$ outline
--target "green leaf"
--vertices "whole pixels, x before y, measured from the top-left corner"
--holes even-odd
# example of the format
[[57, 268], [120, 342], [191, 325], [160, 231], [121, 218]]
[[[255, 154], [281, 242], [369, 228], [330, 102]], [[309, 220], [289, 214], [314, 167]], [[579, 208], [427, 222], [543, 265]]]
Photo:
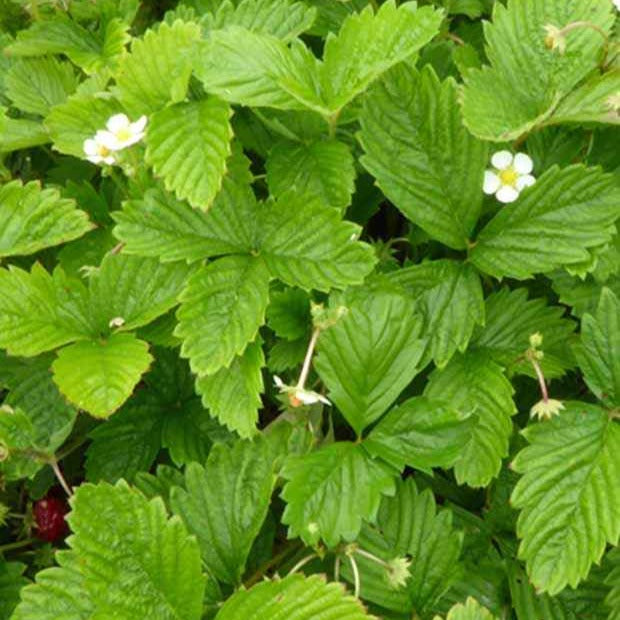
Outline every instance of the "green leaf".
[[204, 375], [196, 379], [196, 391], [202, 395], [202, 404], [209, 409], [210, 414], [232, 431], [237, 432], [242, 438], [248, 438], [254, 435], [257, 430], [256, 425], [259, 418], [259, 410], [262, 406], [261, 393], [265, 390], [261, 371], [265, 363], [264, 356], [260, 341], [249, 344], [241, 355], [234, 358], [229, 367], [221, 369], [213, 374]]
[[43, 124], [37, 121], [22, 119], [14, 119], [6, 116], [5, 112], [6, 108], [0, 106], [0, 152], [5, 153], [17, 150], [46, 144], [51, 141], [47, 131]]
[[322, 539], [328, 547], [334, 547], [342, 540], [349, 542], [355, 540], [360, 530], [363, 520], [374, 521], [383, 494], [394, 494], [394, 472], [383, 464], [370, 458], [360, 445], [349, 442], [338, 442], [301, 456], [289, 456], [280, 474], [287, 480], [282, 492], [282, 497], [287, 503], [282, 519], [283, 523], [289, 525], [288, 538], [299, 536], [307, 545], [314, 546]]
[[600, 75], [595, 75], [568, 95], [560, 104], [546, 124], [587, 123], [620, 124], [620, 117], [614, 109], [612, 104], [613, 98], [620, 90], [620, 70], [616, 69]]
[[68, 95], [72, 94], [77, 88], [78, 80], [71, 65], [67, 62], [62, 62], [53, 58], [37, 58], [20, 60], [12, 64], [4, 79], [6, 90], [6, 96], [12, 101], [13, 105], [24, 112], [46, 116], [52, 107], [65, 101]]
[[148, 352], [148, 345], [131, 334], [115, 333], [106, 339], [99, 341], [89, 340], [75, 343], [60, 350], [52, 366], [54, 380], [63, 394], [76, 406], [87, 411], [95, 417], [106, 418], [119, 408], [131, 394], [135, 386], [152, 361], [152, 357]]
[[432, 357], [438, 367], [444, 367], [457, 351], [464, 352], [477, 324], [484, 324], [484, 305], [482, 287], [476, 271], [468, 264], [444, 259], [427, 262], [398, 270], [378, 278], [379, 282], [385, 281], [400, 288], [415, 299], [417, 311], [422, 315], [424, 322], [422, 333], [430, 335], [426, 356]]
[[285, 41], [289, 41], [310, 28], [316, 17], [316, 9], [309, 7], [304, 2], [293, 2], [289, 0], [241, 0], [241, 2], [223, 1], [215, 12], [204, 15], [200, 21], [204, 32], [235, 26], [240, 26], [257, 33], [271, 35]]
[[158, 188], [149, 189], [141, 198], [123, 202], [123, 210], [114, 212], [113, 216], [117, 224], [114, 232], [117, 238], [125, 243], [124, 253], [156, 257], [163, 261], [184, 260], [193, 261], [229, 253], [248, 253], [254, 248], [257, 225], [258, 206], [250, 185], [253, 176], [249, 173], [247, 160], [237, 150], [227, 164], [228, 172], [223, 179], [221, 189], [207, 213], [192, 208], [185, 202], [177, 200], [171, 195]]
[[121, 111], [119, 104], [109, 97], [76, 94], [69, 97], [65, 103], [54, 106], [45, 120], [45, 125], [54, 144], [54, 148], [62, 153], [80, 158], [85, 158], [83, 147], [84, 141], [93, 137], [97, 131], [103, 129], [111, 116]]
[[86, 213], [77, 209], [74, 201], [62, 198], [56, 189], [41, 189], [40, 183], [34, 181], [23, 185], [21, 181], [16, 180], [0, 187], [0, 257], [8, 256], [32, 254], [44, 248], [76, 239], [95, 227], [89, 221]]
[[356, 173], [352, 154], [346, 145], [336, 140], [324, 140], [301, 144], [290, 141], [282, 141], [274, 145], [265, 164], [267, 172], [267, 182], [271, 193], [276, 199], [292, 189], [303, 194], [317, 196], [324, 204], [340, 209], [346, 208], [350, 203], [353, 192]]
[[111, 20], [96, 34], [78, 24], [77, 22], [64, 17], [57, 16], [53, 19], [34, 22], [28, 29], [19, 31], [17, 38], [14, 43], [5, 48], [5, 52], [10, 55], [31, 57], [58, 54], [65, 54], [70, 60], [90, 74], [106, 66], [112, 65], [123, 50], [127, 37], [126, 32], [127, 26], [118, 19]]
[[574, 587], [587, 576], [592, 563], [600, 560], [607, 544], [617, 544], [620, 533], [620, 496], [617, 492], [617, 481], [620, 477], [620, 426], [609, 416], [608, 412], [596, 406], [577, 402], [565, 403], [565, 411], [548, 421], [530, 425], [524, 432], [530, 445], [521, 451], [513, 462], [513, 469], [523, 475], [512, 493], [512, 505], [521, 510], [516, 531], [520, 539], [519, 557], [526, 560], [528, 573], [533, 584], [540, 590], [555, 595], [568, 585]]
[[59, 268], [51, 275], [36, 262], [30, 273], [13, 266], [0, 270], [0, 345], [9, 355], [26, 356], [33, 356], [73, 341], [89, 337], [91, 329], [87, 315], [87, 291], [80, 282], [69, 280]]
[[577, 317], [581, 317], [586, 313], [592, 314], [595, 313], [600, 295], [604, 286], [615, 292], [616, 296], [620, 295], [620, 274], [611, 276], [603, 282], [599, 281], [590, 274], [584, 279], [577, 277], [573, 277], [564, 270], [559, 270], [549, 275], [552, 281], [552, 288], [557, 294], [561, 302], [571, 308], [571, 314]]
[[233, 256], [220, 259], [200, 268], [190, 279], [180, 298], [181, 304], [177, 312], [178, 324], [174, 334], [183, 339], [181, 355], [189, 359], [192, 370], [199, 375], [212, 374], [230, 365], [234, 358], [242, 353], [248, 343], [254, 340], [260, 326], [264, 323], [269, 291], [269, 275], [262, 260], [251, 256]]
[[511, 417], [517, 411], [512, 398], [514, 390], [500, 367], [483, 352], [469, 352], [464, 355], [457, 356], [442, 370], [437, 369], [432, 374], [424, 392], [427, 397], [444, 403], [460, 412], [473, 414], [475, 422], [469, 438], [455, 463], [455, 474], [458, 483], [478, 487], [487, 486], [499, 473], [503, 459], [508, 455], [509, 441], [513, 429]]
[[27, 578], [22, 575], [27, 566], [19, 562], [10, 562], [0, 561], [0, 617], [4, 620], [8, 620], [19, 601], [21, 588], [27, 585], [29, 582]]
[[342, 221], [338, 209], [326, 206], [316, 198], [291, 192], [280, 197], [278, 201], [266, 205], [262, 218], [260, 253], [272, 274], [290, 286], [327, 291], [332, 287], [341, 288], [354, 284], [359, 284], [372, 269], [376, 261], [370, 246], [356, 240], [361, 228], [350, 222]]
[[270, 300], [266, 315], [269, 327], [280, 337], [291, 341], [308, 336], [311, 328], [311, 302], [308, 294], [301, 290], [293, 288], [287, 288], [282, 291], [273, 292], [270, 296]]
[[156, 30], [148, 29], [142, 39], [133, 39], [130, 52], [122, 58], [115, 76], [116, 86], [113, 91], [128, 113], [133, 116], [147, 115], [159, 110], [169, 103], [175, 103], [183, 100], [186, 94], [192, 69], [192, 53], [196, 42], [200, 37], [200, 27], [196, 24], [179, 20], [170, 25], [162, 22]]
[[471, 597], [468, 597], [465, 603], [459, 603], [452, 607], [446, 617], [446, 620], [493, 620], [496, 618], [492, 614], [475, 599]]
[[475, 246], [470, 253], [470, 259], [477, 268], [498, 278], [509, 277], [523, 280], [537, 273], [545, 273], [564, 265], [574, 264], [590, 259], [590, 249], [610, 241], [615, 231], [614, 222], [618, 216], [617, 206], [620, 199], [620, 189], [611, 175], [603, 174], [600, 169], [576, 165], [561, 169], [555, 166], [546, 171], [531, 188], [526, 188], [517, 201], [504, 207], [484, 228], [479, 235]]
[[417, 8], [415, 2], [409, 2], [397, 7], [393, 0], [389, 0], [380, 6], [376, 15], [369, 5], [360, 14], [353, 14], [344, 21], [337, 36], [327, 36], [321, 69], [321, 83], [323, 96], [330, 112], [337, 112], [367, 88], [372, 81], [396, 64], [411, 57], [437, 34], [442, 20], [442, 12], [429, 7]]
[[603, 288], [595, 316], [586, 313], [582, 320], [580, 345], [576, 350], [577, 359], [587, 385], [598, 398], [613, 407], [620, 406], [620, 302], [610, 289]]
[[[39, 574], [36, 584], [25, 589], [23, 601], [17, 609], [17, 618], [36, 620], [61, 617], [78, 619], [114, 617], [133, 618], [144, 616], [166, 620], [184, 619], [197, 620], [201, 619], [205, 580], [201, 570], [198, 544], [189, 535], [179, 519], [168, 519], [163, 502], [159, 497], [150, 501], [121, 481], [115, 486], [104, 483], [98, 485], [84, 484], [78, 488], [72, 501], [73, 512], [67, 517], [74, 535], [69, 538], [70, 552], [62, 552], [58, 557], [60, 568], [49, 569]], [[46, 607], [64, 611], [66, 615], [47, 615]], [[72, 595], [73, 601], [68, 609], [63, 602]], [[64, 578], [67, 582], [65, 588], [60, 587]]]
[[[412, 477], [396, 482], [396, 494], [392, 497], [383, 497], [378, 516], [378, 527], [364, 526], [357, 542], [361, 548], [386, 561], [399, 557], [411, 557], [410, 576], [404, 587], [395, 588], [388, 586], [385, 568], [373, 561], [360, 555], [355, 557], [361, 575], [361, 598], [375, 603], [386, 609], [400, 613], [415, 612], [419, 617], [427, 618], [430, 611], [435, 609], [436, 603], [449, 589], [462, 572], [458, 561], [463, 539], [463, 533], [452, 528], [452, 512], [448, 510], [437, 511], [435, 500], [430, 490], [419, 492]], [[350, 568], [343, 562], [343, 575], [351, 584], [353, 577]]]
[[194, 71], [207, 91], [227, 101], [253, 107], [270, 107], [286, 110], [303, 110], [308, 106], [321, 110], [321, 103], [317, 94], [317, 60], [301, 41], [296, 39], [290, 49], [284, 42], [272, 35], [259, 34], [238, 26], [230, 26], [225, 29], [212, 31], [197, 53]]
[[611, 570], [606, 580], [606, 584], [610, 586], [610, 590], [605, 600], [606, 604], [611, 610], [608, 620], [618, 620], [620, 617], [620, 552], [619, 548], [615, 548], [608, 553], [607, 558], [611, 566]]
[[171, 504], [174, 512], [182, 517], [188, 528], [197, 538], [206, 568], [220, 581], [231, 584], [239, 584], [253, 542], [260, 530], [267, 513], [275, 480], [273, 464], [267, 444], [263, 441], [238, 441], [231, 446], [220, 444], [214, 446], [204, 467], [196, 463], [190, 463], [185, 470], [185, 489], [177, 487], [171, 491]]
[[599, 31], [589, 28], [578, 28], [567, 34], [567, 52], [563, 55], [545, 47], [545, 26], [552, 25], [560, 28], [577, 21], [586, 21], [608, 34], [615, 22], [611, 4], [597, 0], [569, 3], [559, 0], [511, 0], [506, 7], [500, 3], [494, 3], [493, 22], [485, 24], [484, 30], [487, 42], [487, 55], [492, 65], [468, 71], [465, 77], [465, 88], [463, 94], [463, 111], [465, 123], [472, 133], [481, 138], [500, 142], [514, 139], [547, 120], [564, 97], [595, 69], [601, 60], [604, 39]]
[[470, 348], [483, 351], [499, 364], [512, 372], [517, 372], [534, 376], [531, 364], [520, 358], [529, 347], [529, 336], [539, 332], [543, 337], [544, 358], [539, 362], [548, 377], [562, 376], [564, 370], [573, 366], [573, 360], [568, 346], [576, 325], [570, 320], [564, 317], [565, 309], [558, 306], [548, 306], [545, 299], [528, 299], [528, 291], [524, 288], [512, 290], [503, 288], [488, 297], [485, 301], [485, 309], [486, 319], [484, 327], [478, 327], [472, 337]]
[[[46, 355], [31, 359], [23, 359], [0, 356], [0, 386], [9, 390], [3, 404], [10, 408], [0, 413], [0, 438], [9, 450], [9, 459], [0, 465], [4, 476], [8, 479], [17, 479], [23, 477], [33, 477], [44, 465], [43, 457], [52, 457], [71, 432], [76, 416], [76, 410], [67, 404], [54, 383], [50, 372], [51, 356]], [[32, 457], [33, 453], [38, 454], [37, 458]]]
[[128, 331], [149, 323], [159, 316], [164, 314], [178, 303], [178, 298], [186, 283], [195, 269], [182, 262], [162, 264], [155, 259], [117, 254], [107, 254], [98, 269], [91, 274], [89, 281], [91, 312], [99, 333], [107, 333], [113, 326], [120, 331]]
[[449, 468], [457, 462], [468, 442], [477, 420], [471, 416], [471, 410], [461, 411], [440, 401], [421, 396], [417, 396], [406, 401], [391, 410], [373, 429], [364, 442], [364, 446], [373, 456], [381, 458], [396, 468], [402, 471], [406, 465], [427, 471], [434, 467]]
[[205, 210], [209, 208], [221, 186], [223, 176], [226, 170], [226, 160], [231, 153], [230, 145], [232, 131], [229, 120], [231, 115], [230, 106], [215, 97], [196, 101], [179, 103], [153, 114], [148, 125], [146, 139], [146, 162], [153, 167], [156, 175], [162, 177], [167, 190], [174, 191], [178, 199], [187, 199], [192, 206]]
[[379, 418], [411, 381], [420, 369], [417, 364], [423, 352], [424, 343], [420, 339], [420, 322], [418, 316], [413, 314], [411, 303], [402, 296], [384, 293], [361, 298], [349, 308], [347, 314], [320, 336], [318, 346], [319, 354], [315, 361], [315, 368], [328, 388], [330, 399], [334, 402], [358, 435], [370, 424]]
[[420, 73], [403, 64], [389, 72], [365, 98], [363, 111], [360, 120], [362, 129], [360, 140], [366, 154], [362, 158], [363, 165], [373, 175], [389, 200], [397, 206], [406, 217], [426, 231], [430, 236], [455, 249], [466, 249], [481, 211], [483, 176], [488, 157], [487, 146], [469, 134], [463, 125], [457, 102], [457, 85], [451, 78], [441, 83], [431, 67], [427, 67]]
[[216, 620], [271, 620], [279, 615], [290, 620], [314, 620], [318, 618], [331, 618], [341, 620], [371, 620], [375, 618], [366, 613], [361, 603], [355, 598], [346, 594], [341, 584], [335, 583], [327, 583], [322, 576], [315, 575], [308, 577], [298, 574], [294, 574], [279, 580], [265, 581], [254, 586], [249, 590], [240, 590], [227, 600], [216, 616]]

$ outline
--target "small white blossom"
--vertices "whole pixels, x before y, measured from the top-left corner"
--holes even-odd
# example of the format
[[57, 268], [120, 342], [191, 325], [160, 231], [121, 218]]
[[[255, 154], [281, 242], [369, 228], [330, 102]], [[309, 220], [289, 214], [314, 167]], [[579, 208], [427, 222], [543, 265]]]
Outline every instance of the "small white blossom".
[[503, 203], [510, 203], [515, 201], [522, 190], [534, 184], [536, 180], [531, 174], [533, 167], [533, 160], [527, 155], [521, 152], [514, 155], [508, 151], [499, 151], [494, 154], [491, 159], [492, 170], [485, 171], [483, 189], [486, 194], [495, 194], [497, 200]]
[[320, 402], [327, 405], [331, 405], [331, 402], [324, 396], [316, 392], [296, 386], [292, 386], [285, 384], [278, 375], [274, 375], [274, 383], [280, 392], [288, 394], [290, 404], [294, 407], [298, 407], [302, 405], [311, 405]]
[[387, 562], [387, 576], [390, 586], [395, 589], [405, 586], [407, 581], [411, 575], [410, 570], [411, 562], [408, 558], [402, 557], [397, 557]]
[[555, 415], [559, 415], [560, 411], [564, 409], [564, 405], [561, 401], [554, 399], [547, 399], [546, 401], [543, 399], [535, 404], [531, 409], [530, 413], [531, 417], [538, 417], [539, 420], [546, 419], [550, 419]]
[[111, 116], [106, 124], [106, 129], [97, 133], [102, 144], [111, 151], [118, 151], [130, 146], [138, 142], [143, 138], [145, 134], [144, 130], [147, 122], [147, 116], [140, 117], [137, 121], [132, 122], [125, 114], [121, 113]]
[[119, 327], [123, 326], [125, 322], [124, 318], [119, 316], [120, 317], [115, 317], [110, 320], [109, 322], [109, 326], [110, 328]]
[[83, 145], [83, 149], [87, 159], [92, 163], [97, 164], [103, 163], [109, 165], [115, 164], [115, 159], [109, 148], [103, 144], [99, 137], [101, 132], [97, 132], [94, 138], [91, 138], [84, 141]]

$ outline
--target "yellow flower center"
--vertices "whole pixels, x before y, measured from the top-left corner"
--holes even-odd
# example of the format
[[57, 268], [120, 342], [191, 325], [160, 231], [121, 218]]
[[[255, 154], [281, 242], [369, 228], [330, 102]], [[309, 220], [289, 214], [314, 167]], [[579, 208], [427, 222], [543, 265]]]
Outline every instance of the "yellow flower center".
[[102, 157], [106, 157], [110, 154], [110, 150], [106, 147], [103, 145], [99, 145], [98, 150], [98, 154]]
[[499, 173], [499, 177], [503, 185], [512, 186], [514, 187], [519, 176], [517, 172], [513, 168], [509, 168], [500, 172]]
[[131, 131], [127, 128], [124, 128], [117, 131], [116, 134], [117, 139], [121, 142], [123, 142], [127, 141], [131, 139], [132, 135]]

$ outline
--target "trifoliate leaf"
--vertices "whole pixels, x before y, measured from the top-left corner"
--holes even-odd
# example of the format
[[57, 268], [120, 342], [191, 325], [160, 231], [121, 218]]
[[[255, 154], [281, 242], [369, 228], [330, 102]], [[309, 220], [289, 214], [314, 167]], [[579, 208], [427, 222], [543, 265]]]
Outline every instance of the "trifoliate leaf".
[[584, 379], [588, 386], [598, 398], [612, 407], [620, 405], [620, 302], [611, 290], [604, 288], [601, 294], [597, 310], [595, 315], [585, 314], [582, 320], [581, 335], [581, 342], [576, 351], [577, 360], [584, 375]]
[[182, 262], [162, 264], [155, 259], [119, 254], [108, 254], [103, 260], [99, 268], [90, 275], [89, 286], [92, 315], [100, 333], [106, 333], [112, 328], [121, 331], [132, 330], [148, 323], [177, 305], [179, 296], [189, 278], [195, 269]]
[[523, 288], [512, 290], [504, 288], [489, 296], [485, 301], [485, 310], [486, 318], [484, 327], [478, 327], [472, 337], [469, 348], [482, 350], [499, 364], [513, 372], [528, 374], [532, 376], [533, 371], [530, 363], [521, 358], [530, 345], [529, 338], [534, 333], [542, 334], [543, 339], [542, 348], [545, 355], [539, 363], [548, 377], [561, 376], [565, 370], [574, 364], [568, 344], [575, 329], [575, 324], [564, 316], [565, 310], [558, 306], [547, 306], [544, 299], [528, 299], [528, 292]]
[[[420, 617], [425, 618], [460, 575], [461, 569], [458, 560], [462, 546], [463, 534], [453, 529], [451, 510], [437, 510], [435, 500], [430, 490], [418, 491], [412, 478], [404, 480], [397, 480], [395, 496], [383, 498], [377, 519], [379, 527], [364, 526], [357, 542], [361, 548], [386, 561], [399, 557], [408, 557], [412, 559], [409, 570], [411, 574], [404, 587], [394, 588], [387, 585], [386, 568], [361, 555], [355, 556], [361, 575], [361, 597], [397, 613], [414, 612]], [[343, 561], [343, 573], [348, 582], [352, 583], [352, 573], [347, 563]]]
[[438, 260], [427, 262], [398, 270], [380, 277], [380, 281], [385, 281], [402, 289], [416, 301], [416, 310], [422, 315], [424, 322], [422, 333], [429, 336], [429, 342], [425, 356], [432, 357], [438, 367], [443, 367], [457, 351], [463, 352], [466, 348], [476, 324], [484, 324], [484, 305], [482, 288], [478, 275], [470, 265], [450, 260]]
[[227, 159], [230, 154], [230, 143], [232, 132], [229, 121], [231, 114], [230, 106], [214, 97], [197, 101], [179, 103], [154, 114], [151, 118], [147, 129], [146, 144], [146, 162], [153, 167], [156, 175], [162, 177], [167, 190], [174, 191], [178, 199], [187, 199], [192, 206], [205, 210], [209, 208], [221, 186]]
[[204, 375], [196, 379], [196, 391], [202, 395], [202, 404], [209, 409], [210, 414], [229, 429], [236, 432], [243, 438], [248, 438], [256, 434], [256, 425], [259, 417], [258, 412], [262, 405], [260, 394], [265, 390], [261, 371], [265, 363], [264, 356], [260, 341], [248, 345], [242, 354], [234, 358], [229, 367], [221, 369], [213, 374]]
[[[149, 501], [139, 492], [120, 481], [115, 487], [103, 482], [99, 485], [85, 484], [78, 488], [72, 501], [73, 512], [67, 517], [74, 535], [69, 540], [73, 558], [78, 558], [77, 566], [82, 577], [83, 596], [91, 601], [92, 609], [98, 614], [85, 617], [114, 617], [136, 618], [143, 614], [151, 618], [197, 620], [201, 617], [205, 580], [201, 568], [198, 544], [188, 533], [179, 519], [168, 519], [163, 501], [159, 498]], [[49, 595], [49, 604], [53, 604], [55, 597], [52, 591]], [[33, 586], [32, 591], [43, 586]], [[65, 563], [60, 559], [61, 568]]]
[[402, 296], [385, 293], [362, 298], [348, 308], [347, 314], [320, 336], [318, 346], [319, 354], [315, 361], [315, 367], [329, 390], [329, 397], [339, 409], [358, 435], [370, 424], [379, 418], [411, 381], [420, 369], [416, 364], [422, 355], [424, 344], [420, 337], [420, 321], [418, 316], [413, 314], [412, 304]]
[[346, 145], [336, 140], [322, 140], [302, 145], [291, 141], [283, 141], [274, 145], [265, 164], [267, 172], [267, 182], [272, 195], [278, 197], [292, 189], [303, 194], [316, 196], [325, 204], [342, 210], [350, 204], [353, 192], [356, 173], [352, 154]]
[[[183, 100], [186, 94], [192, 67], [192, 51], [196, 42], [200, 37], [200, 28], [197, 24], [183, 22], [179, 20], [170, 25], [162, 22], [156, 30], [148, 29], [142, 39], [134, 39], [131, 46], [131, 52], [123, 57], [116, 73], [116, 87], [114, 91], [119, 100], [130, 115], [135, 116], [156, 112], [170, 102], [175, 103]], [[183, 117], [180, 113], [178, 119]]]
[[620, 124], [620, 115], [614, 100], [620, 90], [620, 70], [616, 69], [602, 75], [596, 75], [572, 92], [562, 101], [546, 124], [587, 123]]
[[319, 199], [291, 192], [265, 207], [262, 224], [260, 253], [272, 274], [290, 286], [327, 291], [331, 288], [343, 288], [348, 285], [360, 283], [372, 269], [376, 261], [370, 246], [356, 240], [360, 230], [359, 226], [347, 221], [342, 221], [340, 212], [336, 208], [325, 206]]
[[322, 109], [316, 86], [317, 60], [301, 41], [295, 40], [291, 49], [284, 42], [272, 35], [259, 34], [238, 26], [230, 26], [225, 29], [212, 31], [197, 52], [194, 70], [207, 91], [227, 101], [253, 107], [266, 106], [285, 110]]
[[49, 143], [51, 140], [46, 129], [41, 122], [24, 119], [14, 119], [6, 116], [5, 109], [0, 105], [0, 152], [4, 153]]
[[460, 412], [473, 414], [475, 421], [469, 440], [461, 451], [455, 463], [455, 474], [458, 483], [478, 487], [487, 486], [500, 470], [502, 461], [508, 454], [509, 440], [513, 429], [511, 417], [517, 411], [512, 399], [514, 390], [500, 367], [484, 352], [469, 352], [464, 355], [455, 356], [443, 370], [434, 370], [424, 392], [427, 397], [444, 403]]
[[76, 410], [67, 403], [52, 380], [50, 369], [52, 361], [51, 355], [46, 355], [31, 359], [23, 359], [0, 356], [0, 386], [9, 390], [3, 403], [10, 408], [0, 412], [0, 438], [9, 450], [9, 459], [0, 465], [3, 475], [10, 480], [22, 477], [32, 477], [43, 466], [45, 457], [52, 457], [71, 432], [77, 414]]
[[280, 474], [287, 480], [282, 492], [282, 498], [288, 502], [281, 521], [289, 526], [289, 538], [299, 536], [308, 545], [315, 545], [322, 539], [328, 547], [335, 547], [341, 540], [354, 541], [360, 530], [363, 520], [374, 521], [383, 494], [394, 494], [394, 472], [384, 464], [371, 458], [360, 445], [349, 442], [337, 442], [305, 455], [288, 457]]
[[462, 412], [451, 405], [419, 395], [404, 402], [390, 411], [373, 429], [364, 442], [364, 446], [374, 456], [380, 457], [398, 469], [403, 470], [406, 465], [427, 471], [434, 467], [449, 468], [457, 462], [469, 440], [477, 420], [471, 416], [471, 410]]
[[620, 497], [617, 492], [617, 481], [620, 477], [620, 425], [609, 416], [608, 412], [594, 405], [568, 401], [562, 414], [544, 422], [531, 424], [524, 432], [530, 445], [519, 453], [513, 463], [513, 468], [523, 475], [512, 493], [512, 505], [521, 510], [516, 531], [520, 539], [519, 557], [526, 561], [528, 573], [533, 584], [540, 590], [555, 595], [568, 585], [575, 587], [588, 573], [593, 563], [600, 560], [607, 543], [616, 544], [620, 535]]
[[199, 375], [212, 374], [223, 368], [228, 367], [235, 357], [243, 352], [247, 344], [255, 338], [259, 328], [264, 323], [269, 291], [269, 274], [262, 259], [250, 256], [232, 256], [220, 259], [200, 268], [190, 279], [180, 298], [181, 304], [177, 312], [178, 324], [174, 334], [184, 340], [181, 350], [182, 357], [189, 358], [192, 370]]
[[0, 187], [0, 257], [32, 254], [44, 248], [76, 239], [93, 228], [86, 213], [75, 208], [75, 201], [68, 199], [63, 199], [56, 189], [41, 189], [41, 185], [34, 181], [24, 185], [19, 181], [13, 181]]
[[[611, 3], [595, 0], [570, 3], [559, 0], [511, 0], [507, 6], [495, 2], [492, 23], [485, 24], [485, 34], [488, 48], [487, 53], [491, 65], [469, 71], [465, 76], [465, 88], [463, 94], [463, 110], [465, 123], [472, 133], [482, 138], [501, 142], [514, 139], [547, 120], [564, 97], [599, 65], [605, 40], [596, 29], [608, 34], [614, 22]], [[567, 52], [563, 54], [546, 47], [545, 26], [551, 25], [560, 29], [578, 21], [592, 23], [595, 28], [580, 28], [566, 34]]]
[[165, 262], [176, 260], [196, 261], [206, 257], [218, 256], [229, 253], [250, 253], [254, 248], [258, 225], [257, 218], [259, 210], [250, 185], [252, 177], [248, 169], [248, 162], [240, 153], [236, 152], [227, 162], [228, 172], [223, 178], [222, 187], [207, 213], [194, 209], [186, 202], [177, 200], [171, 195], [158, 188], [149, 189], [141, 198], [124, 202], [122, 211], [116, 211], [113, 216], [117, 223], [114, 233], [125, 244], [124, 253], [156, 257]]
[[216, 620], [271, 620], [279, 615], [290, 620], [314, 620], [318, 618], [331, 618], [341, 620], [376, 620], [374, 616], [368, 615], [359, 601], [346, 593], [342, 585], [337, 583], [327, 583], [323, 577], [316, 575], [306, 577], [300, 574], [293, 574], [283, 579], [263, 582], [254, 586], [249, 590], [240, 590], [227, 600], [216, 616]]
[[86, 410], [95, 417], [106, 418], [119, 408], [131, 394], [135, 386], [152, 361], [147, 344], [128, 333], [116, 333], [99, 341], [91, 340], [74, 343], [60, 350], [57, 358], [52, 365], [54, 379], [60, 390], [76, 407]]
[[6, 90], [6, 95], [12, 102], [14, 106], [24, 112], [46, 116], [52, 107], [65, 101], [68, 95], [72, 94], [77, 88], [78, 80], [70, 63], [57, 60], [53, 58], [37, 58], [20, 60], [12, 64], [4, 79]]
[[51, 275], [36, 262], [30, 273], [15, 267], [0, 270], [0, 346], [5, 349], [9, 355], [32, 356], [58, 347], [71, 341], [87, 338], [92, 334], [92, 328], [88, 319], [87, 292], [81, 282], [69, 280], [59, 268]]
[[516, 202], [503, 206], [501, 210], [481, 231], [474, 247], [470, 253], [470, 259], [477, 268], [498, 278], [509, 277], [523, 280], [531, 277], [535, 274], [548, 272], [563, 266], [582, 262], [590, 257], [590, 249], [610, 241], [615, 231], [614, 223], [618, 216], [618, 204], [620, 200], [620, 191], [613, 176], [605, 174], [599, 169], [575, 165], [562, 169], [555, 166], [543, 173], [534, 186], [525, 189]]
[[[471, 597], [468, 597], [465, 603], [460, 603], [453, 606], [446, 617], [446, 620], [494, 620], [495, 616], [490, 612], [475, 599]], [[436, 616], [436, 620], [440, 617]]]
[[387, 197], [413, 222], [426, 231], [430, 236], [455, 249], [465, 249], [481, 212], [483, 175], [487, 160], [487, 146], [468, 133], [463, 125], [457, 102], [457, 84], [451, 79], [441, 82], [429, 66], [419, 73], [403, 64], [388, 73], [372, 90], [366, 98], [362, 115], [360, 140], [366, 153], [361, 160], [365, 168], [374, 176]]
[[3, 559], [0, 563], [0, 618], [10, 619], [12, 613], [20, 599], [20, 591], [24, 586], [28, 585], [29, 581], [23, 574], [27, 566], [19, 562], [5, 562]]
[[233, 2], [226, 0], [220, 4], [215, 12], [204, 15], [200, 21], [203, 31], [207, 32], [232, 26], [240, 26], [257, 33], [272, 35], [284, 41], [289, 41], [310, 28], [316, 17], [316, 9], [312, 8], [301, 2], [294, 2], [290, 0], [241, 0], [241, 2]]
[[372, 81], [396, 64], [411, 57], [437, 34], [442, 18], [442, 12], [429, 7], [418, 8], [414, 2], [407, 2], [398, 7], [393, 0], [389, 0], [382, 4], [376, 14], [369, 5], [360, 14], [353, 14], [344, 21], [337, 36], [327, 36], [321, 69], [322, 94], [330, 113], [336, 113], [367, 88]]
[[54, 148], [62, 153], [81, 158], [85, 157], [83, 146], [85, 140], [92, 138], [98, 130], [104, 129], [109, 118], [120, 111], [120, 105], [113, 99], [87, 95], [76, 94], [69, 97], [65, 103], [54, 106], [45, 120], [45, 125], [54, 144]]
[[236, 585], [240, 582], [251, 547], [266, 517], [275, 480], [272, 460], [268, 446], [263, 440], [252, 442], [239, 440], [231, 446], [220, 444], [214, 446], [204, 467], [196, 463], [190, 463], [185, 470], [185, 488], [173, 488], [171, 495], [172, 510], [182, 517], [188, 528], [197, 538], [206, 568], [220, 581]]

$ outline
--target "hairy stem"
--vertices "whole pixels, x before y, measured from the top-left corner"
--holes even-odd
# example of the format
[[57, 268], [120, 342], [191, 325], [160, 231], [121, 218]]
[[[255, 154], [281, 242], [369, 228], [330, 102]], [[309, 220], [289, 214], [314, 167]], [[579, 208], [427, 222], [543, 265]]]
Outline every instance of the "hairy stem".
[[306, 352], [303, 364], [296, 387], [303, 390], [309, 373], [314, 350], [321, 330], [319, 327], [315, 327]]

